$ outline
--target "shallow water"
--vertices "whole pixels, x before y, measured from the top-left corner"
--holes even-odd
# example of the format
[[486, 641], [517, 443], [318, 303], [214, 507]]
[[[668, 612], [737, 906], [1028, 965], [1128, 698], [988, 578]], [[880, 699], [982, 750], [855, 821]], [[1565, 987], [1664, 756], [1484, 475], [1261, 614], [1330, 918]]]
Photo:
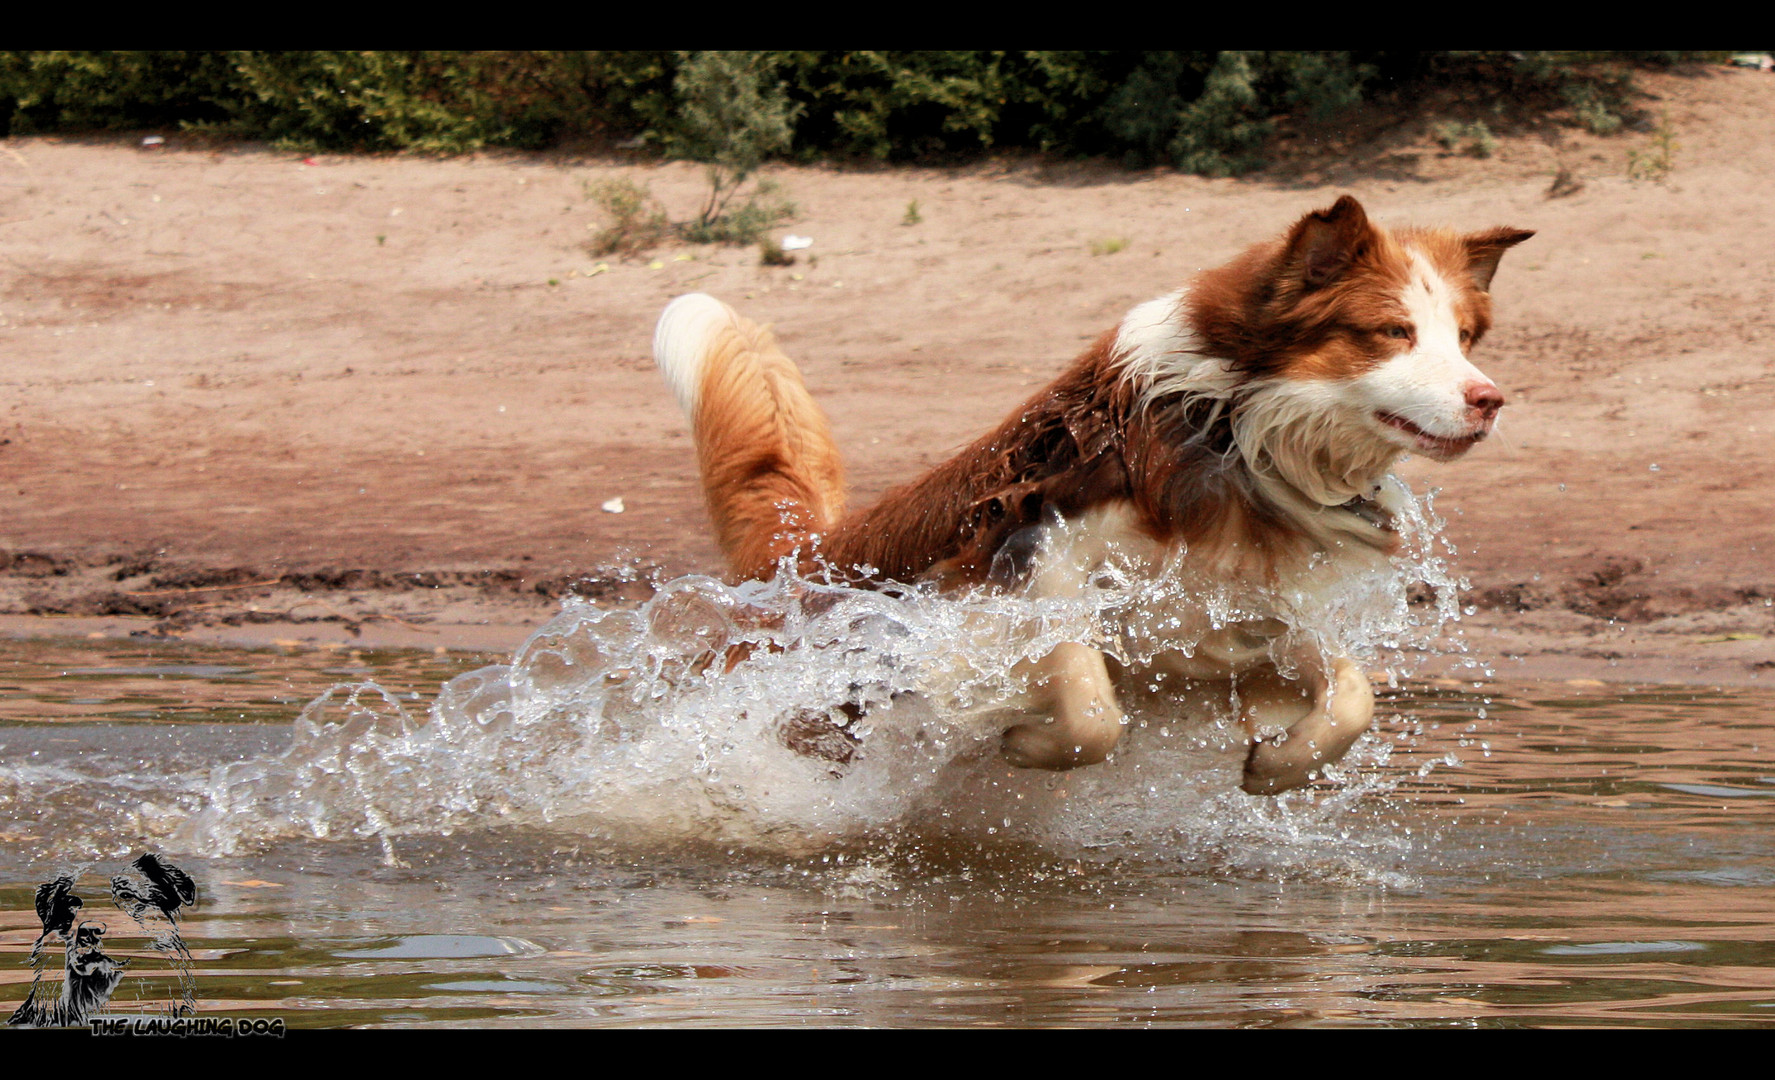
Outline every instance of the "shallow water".
[[[1237, 755], [1214, 736], [1141, 717], [1114, 765], [1062, 776], [1011, 772], [964, 748], [897, 815], [882, 815], [880, 790], [855, 788], [868, 813], [831, 814], [797, 793], [774, 805], [761, 792], [778, 781], [847, 794], [854, 777], [753, 770], [724, 812], [780, 829], [707, 829], [704, 805], [647, 836], [587, 819], [546, 821], [520, 796], [503, 806], [472, 784], [416, 800], [404, 769], [428, 758], [396, 736], [374, 755], [325, 757], [299, 730], [334, 731], [323, 706], [295, 715], [336, 682], [377, 684], [368, 712], [386, 718], [396, 702], [418, 732], [444, 681], [498, 658], [402, 653], [263, 652], [115, 642], [0, 642], [0, 951], [0, 1002], [24, 997], [35, 884], [70, 872], [114, 955], [136, 956], [112, 1011], [164, 1008], [172, 976], [105, 896], [106, 880], [142, 849], [161, 850], [199, 881], [200, 905], [183, 922], [201, 1014], [284, 1017], [290, 1026], [557, 1025], [1750, 1025], [1775, 1021], [1775, 694], [1759, 689], [1408, 682], [1382, 694], [1381, 723], [1339, 782], [1269, 801], [1236, 792]], [[261, 786], [328, 760], [373, 798], [338, 819], [267, 820], [295, 803], [233, 803], [238, 829], [200, 820], [245, 764]], [[630, 781], [631, 825], [690, 789]], [[610, 792], [564, 788], [561, 771], [533, 790], [602, 807]], [[486, 762], [521, 786], [548, 761]], [[789, 838], [782, 831], [817, 819], [847, 828]], [[583, 746], [550, 745], [585, 766]], [[385, 816], [365, 831], [364, 807]]]

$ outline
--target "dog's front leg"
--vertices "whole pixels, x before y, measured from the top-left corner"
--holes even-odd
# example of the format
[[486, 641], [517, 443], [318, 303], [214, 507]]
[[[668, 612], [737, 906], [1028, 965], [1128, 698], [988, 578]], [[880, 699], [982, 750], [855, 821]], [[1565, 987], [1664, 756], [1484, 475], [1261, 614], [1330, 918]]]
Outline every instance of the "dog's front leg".
[[1115, 696], [1102, 652], [1077, 642], [1060, 645], [1038, 663], [1030, 685], [1037, 707], [1048, 713], [1044, 719], [1011, 727], [1004, 735], [1003, 752], [1010, 762], [1019, 767], [1061, 770], [1102, 762], [1116, 746], [1123, 728], [1123, 715]]
[[[1300, 681], [1311, 691], [1311, 706], [1307, 714], [1291, 722], [1281, 735], [1255, 738], [1245, 764], [1242, 787], [1249, 794], [1273, 795], [1310, 783], [1326, 765], [1337, 763], [1372, 722], [1374, 695], [1365, 673], [1350, 658], [1340, 656], [1331, 661], [1329, 672], [1313, 665]], [[1290, 708], [1285, 699], [1271, 703], [1256, 684], [1246, 702], [1247, 723], [1255, 728], [1263, 724], [1267, 711], [1273, 715], [1289, 715], [1272, 711]], [[1298, 703], [1289, 710], [1298, 716]]]

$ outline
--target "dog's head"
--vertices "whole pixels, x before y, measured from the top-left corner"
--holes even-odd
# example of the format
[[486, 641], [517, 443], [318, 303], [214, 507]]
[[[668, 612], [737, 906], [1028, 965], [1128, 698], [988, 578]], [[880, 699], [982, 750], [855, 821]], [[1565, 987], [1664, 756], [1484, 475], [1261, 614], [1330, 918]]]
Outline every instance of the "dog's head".
[[1490, 284], [1504, 251], [1533, 235], [1531, 231], [1503, 227], [1469, 234], [1427, 229], [1385, 230], [1372, 223], [1356, 199], [1345, 195], [1329, 208], [1304, 215], [1280, 241], [1254, 249], [1227, 267], [1206, 274], [1194, 307], [1197, 327], [1247, 375], [1317, 416], [1335, 415], [1341, 438], [1366, 435], [1378, 451], [1414, 451], [1444, 462], [1460, 456], [1490, 434], [1505, 400], [1498, 387], [1467, 358], [1491, 324]]

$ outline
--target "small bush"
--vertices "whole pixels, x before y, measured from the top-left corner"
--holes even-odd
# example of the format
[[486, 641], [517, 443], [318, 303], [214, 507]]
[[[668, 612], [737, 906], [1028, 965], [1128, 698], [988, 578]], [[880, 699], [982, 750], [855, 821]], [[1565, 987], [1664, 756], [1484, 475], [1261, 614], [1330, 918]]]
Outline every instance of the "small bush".
[[1108, 95], [1102, 113], [1104, 128], [1124, 149], [1123, 161], [1131, 166], [1168, 162], [1184, 170], [1220, 177], [1248, 171], [1261, 163], [1261, 149], [1273, 126], [1268, 116], [1276, 109], [1263, 92], [1265, 81], [1258, 67], [1264, 54], [1226, 51], [1215, 54], [1160, 52], [1145, 54], [1140, 64]]
[[1604, 136], [1615, 134], [1623, 128], [1624, 120], [1611, 106], [1611, 100], [1593, 83], [1572, 83], [1562, 87], [1561, 94], [1580, 124], [1593, 134]]
[[[769, 212], [756, 192], [735, 215], [750, 215], [747, 225], [721, 225], [728, 204], [767, 157], [788, 149], [799, 108], [790, 104], [783, 85], [772, 82], [760, 53], [707, 51], [683, 55], [674, 84], [680, 111], [665, 140], [671, 156], [704, 162], [711, 190], [695, 227], [713, 235], [766, 227], [758, 216]], [[737, 242], [756, 240], [755, 231]]]
[[1244, 52], [1229, 51], [1221, 53], [1205, 82], [1202, 92], [1181, 114], [1176, 133], [1168, 147], [1174, 163], [1183, 170], [1210, 176], [1234, 175], [1255, 169], [1262, 164], [1261, 149], [1273, 126], [1261, 108], [1252, 65]]
[[761, 265], [778, 267], [794, 265], [796, 256], [784, 250], [778, 241], [770, 237], [765, 237], [759, 240], [760, 260]]
[[918, 201], [915, 199], [908, 202], [901, 224], [905, 226], [914, 226], [922, 223], [923, 219], [919, 211]]
[[635, 256], [661, 243], [673, 231], [668, 217], [647, 188], [626, 179], [604, 179], [586, 184], [587, 195], [612, 219], [609, 225], [597, 233], [587, 247], [590, 254]]
[[793, 219], [797, 211], [795, 204], [781, 196], [779, 186], [771, 180], [760, 181], [742, 205], [716, 218], [712, 223], [697, 219], [675, 224], [646, 187], [622, 178], [589, 182], [586, 186], [588, 196], [611, 220], [585, 247], [592, 255], [638, 256], [675, 235], [695, 243], [721, 243], [741, 245], [758, 242], [772, 227]]
[[1089, 243], [1089, 250], [1093, 256], [1101, 256], [1115, 254], [1127, 248], [1129, 241], [1126, 236], [1114, 236], [1094, 240]]
[[760, 180], [744, 203], [737, 208], [717, 215], [712, 221], [699, 218], [678, 226], [681, 235], [695, 243], [751, 244], [757, 241], [769, 230], [794, 218], [797, 212], [796, 205], [780, 195], [780, 188], [774, 181]]
[[1490, 158], [1496, 151], [1499, 144], [1497, 138], [1483, 121], [1476, 121], [1468, 126], [1467, 133], [1468, 141], [1464, 152], [1478, 158]]
[[1627, 161], [1627, 175], [1631, 181], [1649, 181], [1661, 183], [1667, 180], [1674, 168], [1675, 155], [1678, 146], [1673, 129], [1665, 116], [1645, 147], [1628, 150]]
[[806, 155], [830, 153], [898, 160], [975, 152], [1000, 144], [1049, 146], [1052, 129], [1043, 125], [1080, 106], [1077, 93], [1056, 83], [1076, 82], [1070, 54], [944, 50], [801, 52], [768, 53], [770, 64], [786, 79], [789, 96], [803, 109], [796, 122], [796, 147]]
[[1303, 110], [1310, 121], [1324, 122], [1349, 112], [1362, 104], [1363, 88], [1376, 77], [1377, 69], [1373, 64], [1356, 62], [1348, 52], [1303, 52], [1275, 54], [1275, 64], [1280, 70], [1283, 85], [1282, 100], [1290, 106]]
[[1183, 54], [1166, 52], [1149, 56], [1130, 72], [1108, 96], [1101, 110], [1102, 123], [1113, 144], [1121, 148], [1124, 163], [1130, 166], [1144, 166], [1163, 160], [1187, 100], [1184, 84], [1200, 76]]
[[1437, 123], [1432, 129], [1432, 139], [1445, 150], [1452, 153], [1457, 151], [1478, 158], [1489, 158], [1495, 153], [1499, 144], [1497, 138], [1482, 120], [1466, 124], [1451, 120]]

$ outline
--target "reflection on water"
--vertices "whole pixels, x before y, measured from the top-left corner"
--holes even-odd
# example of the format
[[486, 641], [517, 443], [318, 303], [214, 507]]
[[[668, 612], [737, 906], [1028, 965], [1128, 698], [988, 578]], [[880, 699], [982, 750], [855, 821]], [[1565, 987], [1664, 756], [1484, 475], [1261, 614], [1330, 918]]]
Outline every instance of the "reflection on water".
[[74, 874], [91, 916], [109, 917], [111, 954], [140, 957], [112, 1003], [116, 1011], [155, 1009], [152, 956], [105, 896], [107, 878], [145, 846], [166, 851], [200, 882], [199, 906], [184, 919], [200, 1011], [222, 1015], [284, 1016], [292, 1026], [377, 1025], [1563, 1025], [1761, 1024], [1775, 1020], [1775, 693], [1681, 687], [1406, 683], [1382, 697], [1380, 731], [1341, 783], [1275, 801], [1239, 796], [1211, 738], [1172, 748], [1151, 718], [1107, 777], [989, 774], [1004, 787], [967, 805], [1089, 804], [1020, 817], [995, 830], [935, 828], [941, 814], [793, 848], [674, 833], [654, 842], [559, 821], [405, 822], [389, 844], [345, 830], [324, 840], [292, 828], [225, 855], [173, 847], [180, 823], [203, 808], [216, 767], [284, 753], [295, 713], [336, 682], [373, 679], [391, 701], [421, 718], [443, 682], [486, 661], [449, 655], [204, 650], [171, 644], [0, 642], [0, 1009], [22, 999], [38, 924], [31, 890], [60, 872]]

